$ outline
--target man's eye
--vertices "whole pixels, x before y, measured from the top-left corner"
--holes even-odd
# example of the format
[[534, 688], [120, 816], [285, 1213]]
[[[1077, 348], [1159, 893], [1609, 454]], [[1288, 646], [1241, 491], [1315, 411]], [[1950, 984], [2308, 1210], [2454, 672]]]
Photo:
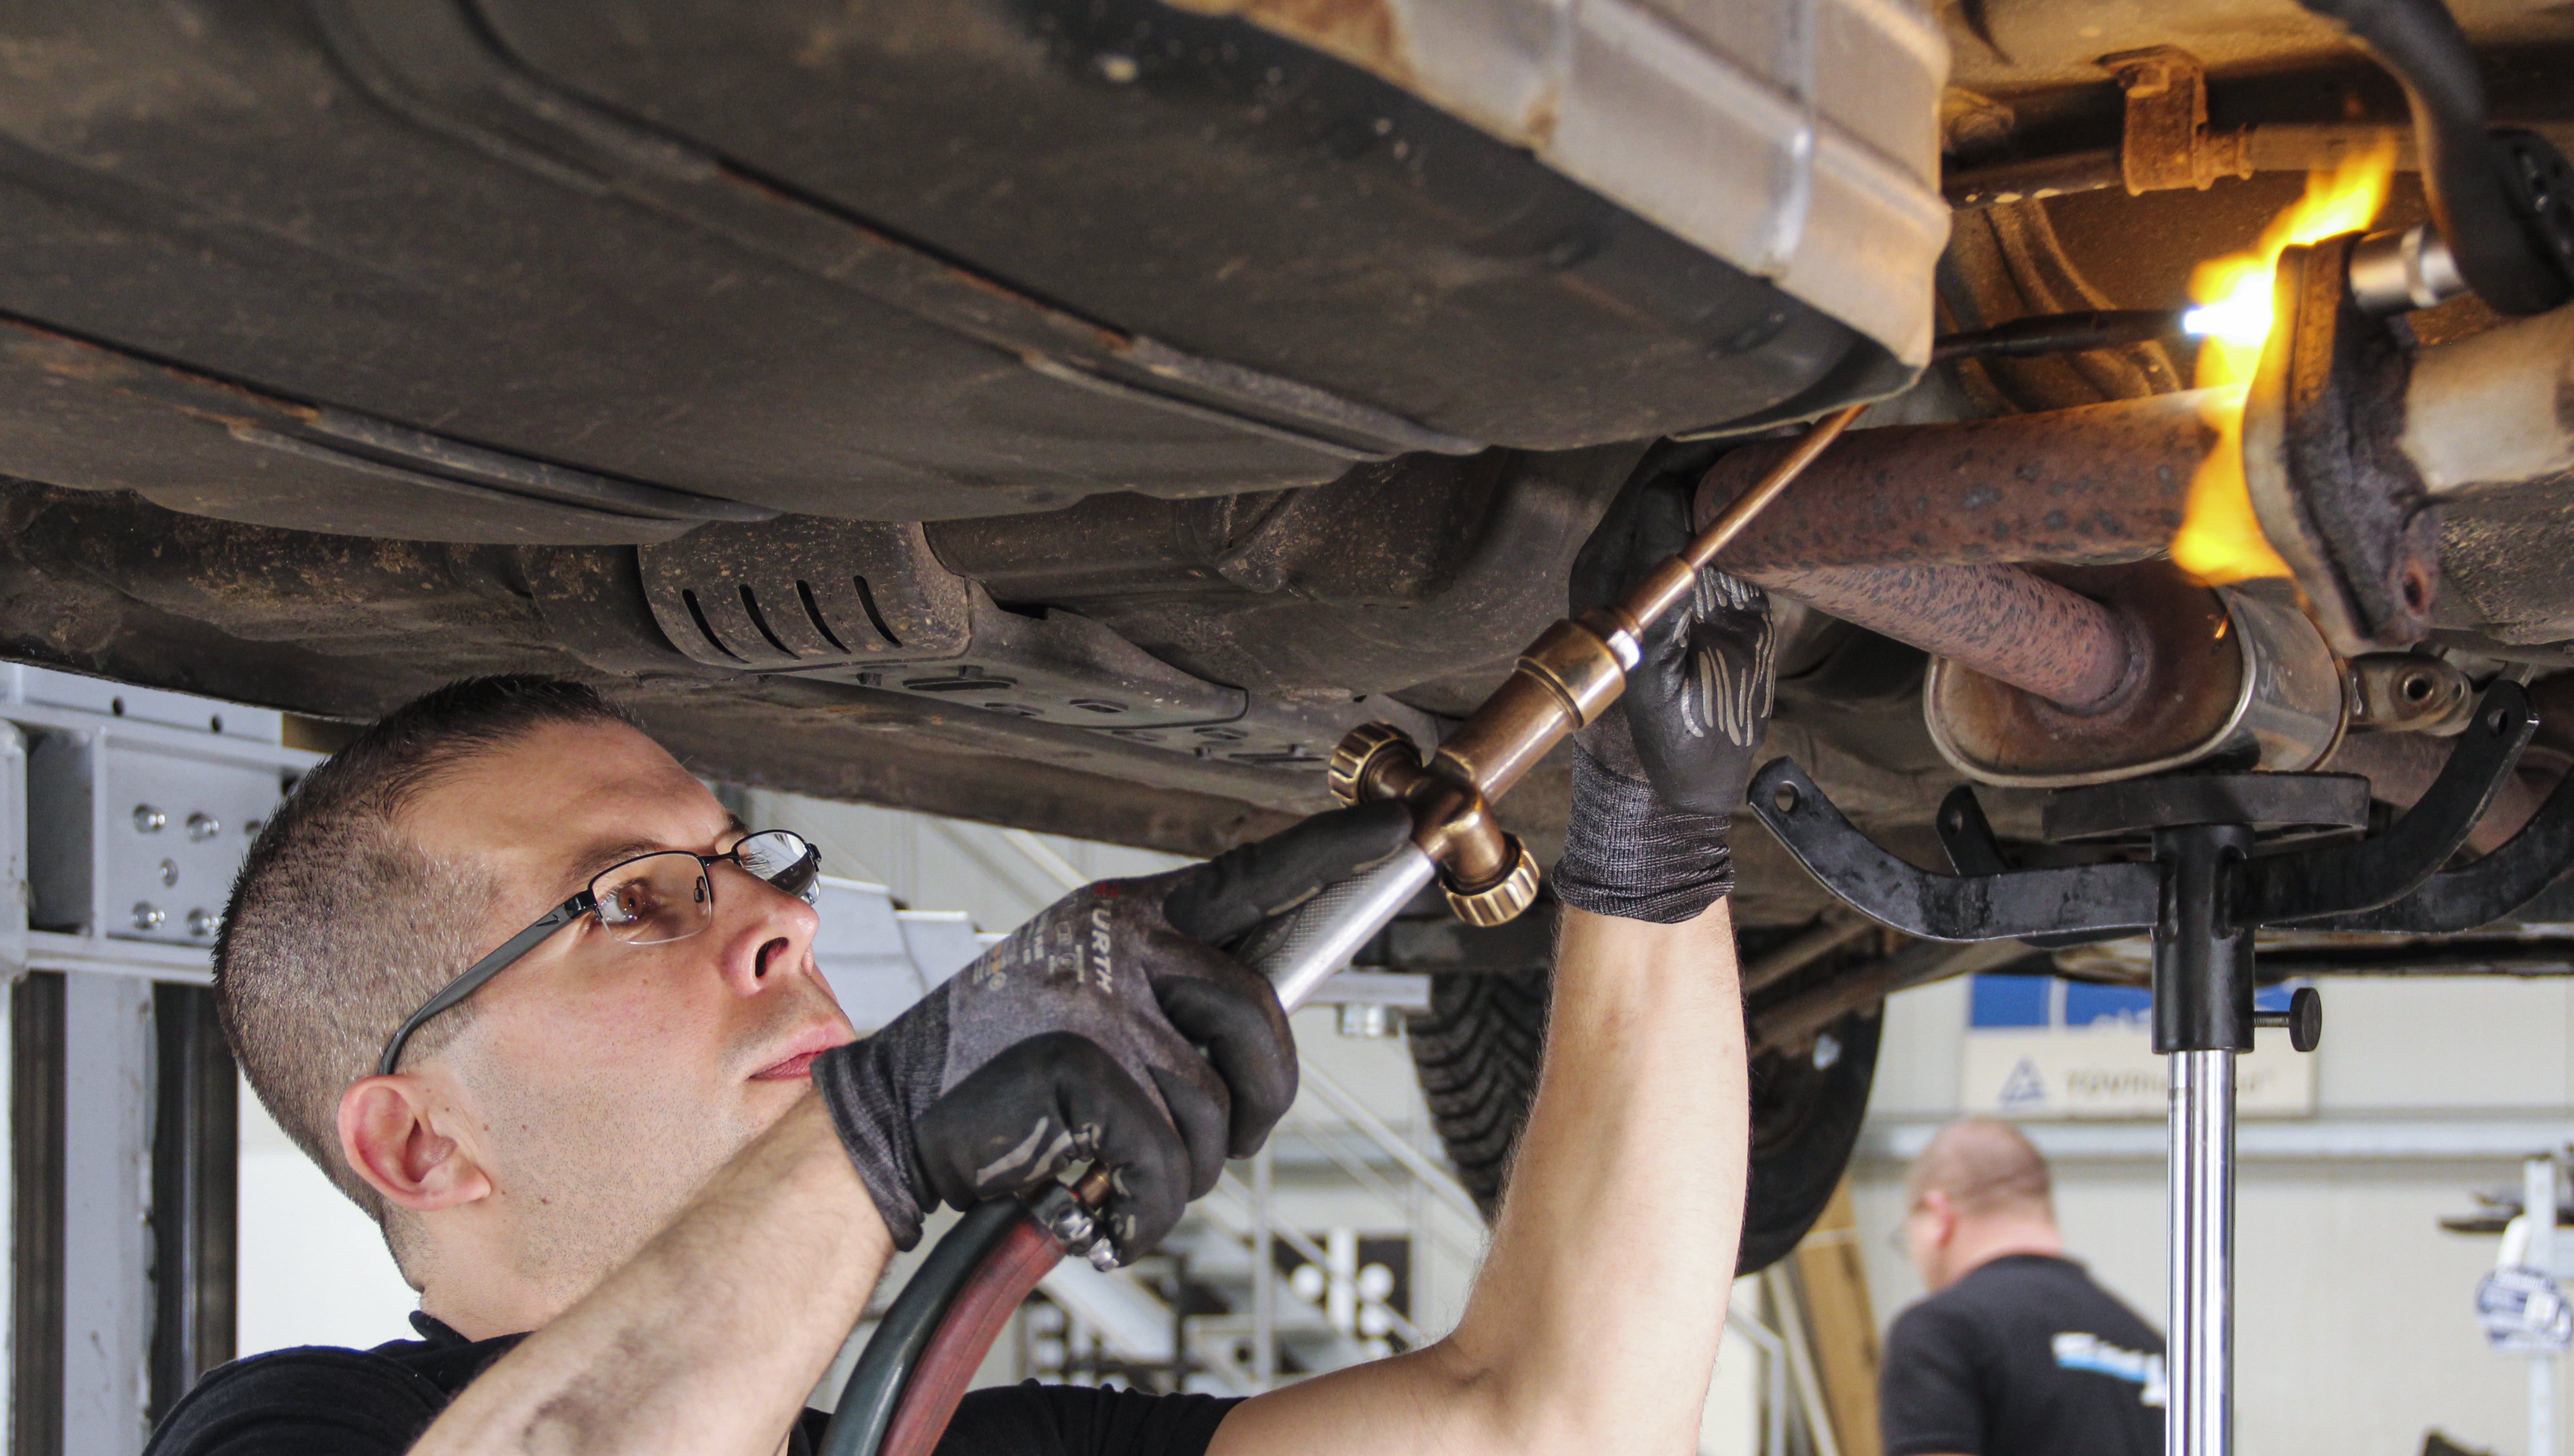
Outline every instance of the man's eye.
[[600, 899], [599, 914], [602, 921], [610, 925], [631, 924], [644, 919], [651, 911], [653, 896], [647, 881], [636, 880], [617, 886]]

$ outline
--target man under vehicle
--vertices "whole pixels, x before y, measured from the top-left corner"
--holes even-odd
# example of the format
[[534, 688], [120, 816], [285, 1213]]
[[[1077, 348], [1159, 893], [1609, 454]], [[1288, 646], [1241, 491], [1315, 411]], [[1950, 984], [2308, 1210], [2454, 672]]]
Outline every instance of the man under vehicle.
[[2150, 1456], [2163, 1450], [2164, 1342], [2148, 1325], [2068, 1258], [2053, 1216], [2049, 1172], [2041, 1154], [2016, 1127], [1993, 1119], [1967, 1118], [1943, 1128], [1917, 1159], [1908, 1180], [1908, 1211], [1899, 1233], [1930, 1296], [1903, 1311], [1890, 1330], [1883, 1358], [1881, 1416], [1888, 1456], [2037, 1456], [2076, 1450], [2108, 1456]]
[[[1274, 996], [1215, 945], [1398, 847], [1407, 825], [1392, 805], [1343, 811], [1191, 870], [1077, 890], [879, 1033], [855, 1042], [811, 962], [810, 862], [792, 836], [746, 833], [676, 761], [582, 689], [536, 680], [480, 680], [399, 712], [310, 776], [265, 830], [242, 874], [217, 957], [226, 1024], [251, 1081], [283, 1125], [372, 1213], [422, 1297], [423, 1342], [255, 1357], [207, 1377], [155, 1436], [159, 1453], [590, 1450], [765, 1453], [805, 1449], [814, 1421], [798, 1412], [895, 1249], [916, 1239], [924, 1208], [1011, 1194], [1080, 1160], [1116, 1170], [1105, 1223], [1121, 1254], [1149, 1250], [1223, 1162], [1255, 1147], [1294, 1095], [1293, 1045]], [[1769, 627], [1757, 593], [1714, 575], [1649, 641], [1624, 705], [1579, 741], [1548, 1060], [1489, 1256], [1458, 1329], [1434, 1345], [1241, 1402], [1030, 1386], [969, 1396], [942, 1450], [965, 1452], [1689, 1451], [1723, 1324], [1745, 1188], [1748, 1106], [1725, 836], [1769, 708]], [[1599, 602], [1687, 541], [1687, 483], [1667, 479], [1624, 496], [1576, 568], [1576, 608]]]

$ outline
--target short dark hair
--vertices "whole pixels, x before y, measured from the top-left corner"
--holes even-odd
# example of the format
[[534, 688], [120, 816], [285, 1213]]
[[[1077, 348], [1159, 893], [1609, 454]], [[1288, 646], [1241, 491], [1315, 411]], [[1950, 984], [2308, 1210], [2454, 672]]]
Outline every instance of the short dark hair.
[[[486, 903], [500, 889], [479, 864], [441, 860], [414, 843], [398, 826], [405, 807], [455, 767], [550, 726], [634, 725], [632, 718], [586, 685], [531, 674], [476, 678], [440, 688], [388, 715], [306, 774], [258, 834], [235, 879], [213, 955], [222, 1028], [249, 1082], [278, 1124], [381, 1227], [386, 1206], [341, 1156], [336, 1113], [344, 1089], [371, 1072], [384, 1043], [411, 1012], [476, 958], [475, 918], [456, 907]], [[416, 1054], [435, 1051], [471, 1021], [470, 1001], [432, 1022], [411, 1042]]]

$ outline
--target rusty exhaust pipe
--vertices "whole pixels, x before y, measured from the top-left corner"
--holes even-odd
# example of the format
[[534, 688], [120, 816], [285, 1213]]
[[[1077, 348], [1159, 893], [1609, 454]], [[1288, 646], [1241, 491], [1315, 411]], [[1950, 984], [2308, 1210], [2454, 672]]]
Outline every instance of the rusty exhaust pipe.
[[[2245, 749], [2262, 768], [2309, 768], [2334, 747], [2346, 723], [2376, 724], [2341, 661], [2416, 643], [2429, 629], [2441, 502], [2501, 490], [2574, 485], [2574, 418], [2560, 408], [2574, 375], [2574, 305], [2458, 342], [2415, 350], [2351, 300], [2347, 284], [2356, 235], [2287, 251], [2277, 272], [2277, 326], [2244, 409], [2244, 473], [2261, 527], [2296, 581], [2212, 589], [2188, 583], [2163, 557], [2181, 524], [2193, 481], [2220, 439], [2209, 420], [2234, 400], [2199, 391], [1973, 422], [1854, 431], [1719, 555], [1719, 565], [1783, 595], [1934, 655], [1925, 706], [1934, 738], [1955, 766], [1984, 781], [2045, 786], [2124, 776]], [[1701, 483], [1702, 521], [1782, 459], [1784, 446], [1762, 443], [1722, 458]]]
[[1897, 566], [1893, 567], [1773, 568], [1739, 571], [1747, 580], [1854, 624], [1910, 644], [1941, 658], [1969, 664], [1978, 672], [2070, 710], [2085, 710], [2112, 700], [2134, 671], [2138, 644], [2111, 608], [2013, 566]]
[[[1963, 423], [1888, 427], [1852, 432], [1801, 478], [1797, 489], [1751, 523], [1719, 559], [1724, 569], [1755, 580], [1775, 570], [2023, 563], [2100, 564], [2141, 560], [2162, 554], [2181, 523], [2192, 478], [2218, 437], [2201, 419], [2206, 393], [2192, 392]], [[1736, 451], [1716, 463], [1703, 483], [1701, 503], [1730, 500], [1782, 457], [1783, 446], [1763, 443]]]
[[[1754, 520], [1718, 558], [1724, 569], [1846, 621], [1915, 646], [2074, 714], [2093, 713], [2121, 698], [2137, 679], [2148, 648], [2138, 627], [2110, 606], [2027, 570], [2025, 564], [2137, 563], [2160, 555], [2179, 526], [2191, 479], [2216, 436], [2200, 419], [2201, 398], [2190, 393], [1958, 424], [1888, 427], [1851, 433], [1801, 477], [1798, 488]], [[1697, 511], [1704, 522], [1777, 466], [1788, 446], [1764, 443], [1739, 450], [1718, 461], [1702, 481]]]

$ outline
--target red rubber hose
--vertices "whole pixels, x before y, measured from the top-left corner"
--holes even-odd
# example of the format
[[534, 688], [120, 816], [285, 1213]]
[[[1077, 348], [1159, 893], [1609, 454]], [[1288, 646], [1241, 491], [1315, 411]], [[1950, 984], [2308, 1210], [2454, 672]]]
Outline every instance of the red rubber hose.
[[1011, 1315], [1064, 1253], [1054, 1237], [1030, 1218], [1020, 1218], [953, 1298], [905, 1383], [879, 1456], [931, 1456], [984, 1357]]

